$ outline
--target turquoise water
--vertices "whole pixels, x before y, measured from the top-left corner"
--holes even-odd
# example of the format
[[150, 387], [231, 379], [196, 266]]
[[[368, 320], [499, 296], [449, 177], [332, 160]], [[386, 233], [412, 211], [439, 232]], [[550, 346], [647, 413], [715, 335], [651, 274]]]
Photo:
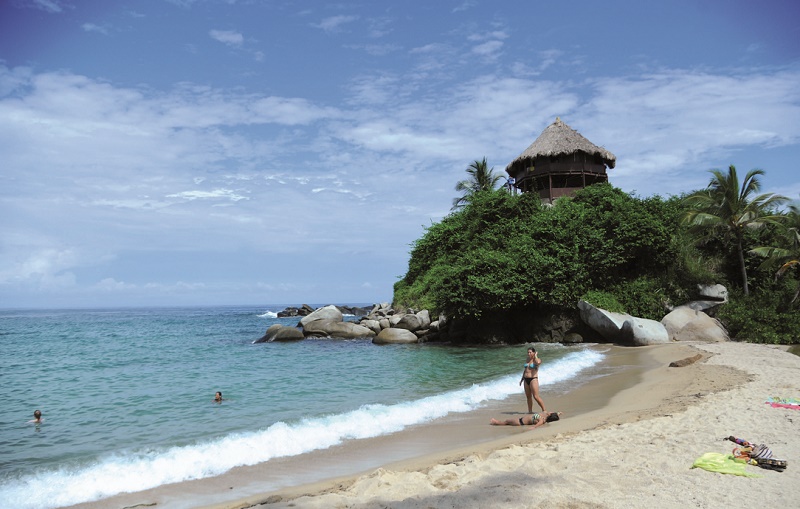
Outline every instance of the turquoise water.
[[[218, 475], [234, 467], [326, 448], [345, 441], [391, 433], [453, 413], [470, 411], [489, 401], [522, 393], [518, 384], [526, 347], [455, 347], [432, 344], [375, 346], [368, 340], [309, 339], [295, 342], [252, 344], [272, 324], [296, 325], [298, 318], [277, 319], [276, 312], [285, 306], [211, 308], [0, 311], [0, 377], [7, 402], [0, 408], [0, 507], [52, 508], [180, 481]], [[600, 363], [603, 355], [588, 349], [541, 345], [543, 384], [568, 382], [581, 371]], [[34, 409], [42, 409], [44, 421], [40, 426], [29, 423]], [[222, 404], [211, 403], [217, 389], [227, 398]]]

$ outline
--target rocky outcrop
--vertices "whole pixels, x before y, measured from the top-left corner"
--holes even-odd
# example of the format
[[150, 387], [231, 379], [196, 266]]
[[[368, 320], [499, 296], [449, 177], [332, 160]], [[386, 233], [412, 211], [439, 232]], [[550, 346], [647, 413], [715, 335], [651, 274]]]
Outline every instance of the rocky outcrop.
[[303, 315], [296, 327], [277, 325], [271, 326], [263, 337], [257, 340], [258, 343], [281, 340], [313, 338], [354, 339], [371, 339], [383, 334], [375, 343], [381, 344], [396, 343], [417, 343], [441, 338], [441, 325], [447, 323], [446, 317], [442, 316], [432, 322], [428, 310], [396, 312], [389, 303], [384, 302], [373, 306], [366, 315], [359, 318], [355, 321], [345, 319], [345, 315], [350, 315], [353, 311], [366, 310], [365, 308], [329, 305], [314, 309], [304, 304], [301, 308], [287, 308], [278, 315], [285, 316]]
[[[288, 307], [277, 313], [277, 317], [282, 318], [287, 317], [306, 316], [314, 312], [316, 309], [304, 303], [301, 307]], [[356, 306], [336, 305], [335, 307], [344, 315], [351, 315], [353, 316], [364, 315], [369, 312], [369, 308], [358, 307]]]
[[314, 311], [312, 307], [304, 303], [300, 308], [294, 307], [288, 307], [281, 311], [277, 313], [277, 317], [282, 318], [287, 317], [306, 316]]
[[723, 285], [698, 286], [697, 299], [674, 309], [660, 321], [636, 317], [625, 313], [616, 313], [598, 308], [582, 300], [575, 308], [548, 306], [533, 306], [484, 314], [479, 318], [448, 319], [444, 314], [432, 319], [428, 310], [396, 309], [388, 302], [376, 304], [357, 320], [350, 320], [348, 315], [359, 316], [353, 311], [367, 311], [363, 308], [330, 305], [312, 310], [307, 304], [293, 310], [303, 314], [296, 328], [289, 327], [279, 335], [271, 333], [272, 328], [257, 342], [298, 339], [298, 332], [305, 337], [360, 339], [371, 339], [375, 344], [418, 343], [433, 341], [470, 344], [513, 344], [531, 342], [547, 342], [574, 343], [603, 341], [632, 346], [659, 344], [671, 341], [727, 341], [728, 337], [722, 325], [710, 314], [727, 300], [727, 291]]
[[729, 340], [727, 332], [720, 322], [703, 311], [688, 304], [674, 309], [661, 320], [666, 329], [671, 340], [678, 341], [721, 342]]

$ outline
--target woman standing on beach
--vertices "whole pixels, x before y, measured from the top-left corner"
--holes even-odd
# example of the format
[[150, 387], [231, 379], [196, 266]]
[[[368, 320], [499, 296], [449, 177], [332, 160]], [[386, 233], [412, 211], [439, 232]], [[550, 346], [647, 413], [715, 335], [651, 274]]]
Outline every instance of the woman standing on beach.
[[520, 382], [520, 386], [524, 383], [524, 388], [526, 396], [528, 409], [528, 413], [533, 413], [533, 400], [535, 399], [543, 412], [546, 412], [545, 406], [539, 394], [539, 388], [538, 371], [541, 361], [534, 347], [529, 347], [527, 353], [528, 358], [526, 363], [524, 364], [524, 368]]

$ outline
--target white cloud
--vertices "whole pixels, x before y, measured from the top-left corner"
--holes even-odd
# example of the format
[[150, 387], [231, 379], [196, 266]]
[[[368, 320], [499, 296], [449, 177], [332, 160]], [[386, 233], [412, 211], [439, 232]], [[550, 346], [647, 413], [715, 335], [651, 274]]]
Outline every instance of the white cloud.
[[31, 6], [37, 9], [42, 10], [46, 12], [53, 13], [58, 13], [63, 11], [62, 2], [58, 0], [34, 0], [31, 2]]
[[498, 52], [502, 49], [503, 45], [503, 41], [493, 40], [477, 45], [472, 48], [472, 52], [484, 56], [496, 56]]
[[82, 25], [82, 29], [87, 32], [95, 32], [100, 33], [104, 35], [108, 35], [108, 29], [102, 26], [97, 25], [93, 23], [85, 23]]
[[213, 29], [208, 33], [212, 38], [218, 41], [228, 45], [237, 47], [242, 45], [244, 41], [244, 36], [240, 33], [235, 31], [225, 30], [219, 30]]
[[478, 5], [477, 0], [466, 0], [459, 5], [453, 8], [452, 11], [454, 13], [466, 11]]
[[36, 248], [28, 253], [24, 254], [24, 258], [15, 262], [7, 258], [8, 252], [4, 257], [3, 269], [0, 269], [0, 285], [18, 284], [22, 283], [31, 284], [39, 288], [64, 287], [75, 285], [75, 275], [68, 270], [78, 265], [78, 257], [76, 252], [72, 249], [47, 248], [43, 249]]
[[330, 33], [339, 31], [343, 25], [353, 22], [359, 19], [359, 16], [351, 15], [339, 15], [326, 18], [321, 21], [317, 24], [311, 25]]
[[[609, 173], [613, 185], [645, 194], [678, 192], [705, 186], [708, 166], [726, 166], [741, 149], [796, 146], [800, 137], [800, 70], [752, 70], [735, 74], [678, 70], [631, 76], [597, 76], [587, 81], [544, 79], [534, 74], [482, 73], [476, 78], [381, 71], [356, 77], [345, 100], [332, 105], [302, 97], [286, 97], [184, 84], [163, 91], [126, 87], [66, 72], [36, 73], [29, 69], [0, 67], [0, 151], [3, 155], [3, 192], [0, 196], [0, 239], [14, 238], [14, 249], [0, 255], [0, 284], [37, 288], [96, 283], [110, 292], [145, 292], [148, 287], [112, 270], [86, 275], [87, 270], [109, 262], [88, 252], [132, 257], [142, 251], [172, 254], [176, 270], [188, 264], [178, 262], [206, 251], [244, 253], [270, 260], [280, 254], [292, 259], [310, 252], [344, 252], [355, 241], [346, 229], [355, 225], [374, 234], [357, 238], [396, 263], [401, 273], [409, 242], [421, 235], [422, 227], [448, 213], [455, 193], [453, 187], [471, 161], [485, 156], [498, 172], [524, 149], [557, 116], [618, 156], [618, 167]], [[161, 284], [152, 290], [171, 296], [201, 283]], [[433, 45], [413, 53], [424, 59], [446, 50], [446, 45]], [[175, 280], [194, 281], [194, 275], [175, 274]], [[788, 178], [787, 189], [798, 189], [794, 178]]]
[[200, 190], [186, 191], [167, 195], [168, 198], [179, 198], [187, 200], [210, 199], [224, 199], [236, 202], [240, 200], [247, 200], [250, 198], [238, 194], [234, 191], [229, 189], [216, 189], [212, 191], [198, 191]]

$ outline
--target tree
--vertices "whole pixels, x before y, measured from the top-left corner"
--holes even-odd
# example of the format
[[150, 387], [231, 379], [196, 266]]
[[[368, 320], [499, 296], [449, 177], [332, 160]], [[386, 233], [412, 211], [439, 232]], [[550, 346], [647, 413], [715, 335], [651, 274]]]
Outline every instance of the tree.
[[[774, 246], [757, 247], [750, 252], [765, 257], [766, 259], [762, 266], [771, 267], [777, 267], [776, 278], [782, 276], [791, 269], [800, 266], [800, 206], [794, 204], [789, 206], [789, 209], [784, 218], [782, 225], [782, 237], [779, 239], [780, 245]], [[800, 295], [800, 286], [798, 286], [791, 303], [796, 301]]]
[[485, 156], [481, 161], [476, 160], [470, 164], [466, 171], [470, 176], [470, 178], [460, 181], [456, 185], [455, 190], [463, 193], [461, 197], [454, 199], [452, 209], [457, 209], [462, 207], [470, 202], [476, 193], [487, 191], [493, 191], [503, 176], [495, 174], [493, 168], [489, 169]]
[[766, 224], [779, 222], [781, 216], [775, 212], [776, 207], [788, 199], [772, 193], [755, 195], [760, 189], [759, 176], [764, 175], [764, 170], [754, 169], [748, 172], [740, 186], [735, 166], [730, 164], [727, 175], [716, 169], [709, 171], [713, 175], [707, 189], [690, 194], [686, 199], [687, 211], [682, 220], [696, 231], [704, 231], [709, 233], [714, 230], [721, 230], [725, 236], [733, 241], [738, 258], [744, 296], [749, 294], [748, 282], [744, 254], [744, 228], [760, 228]]

